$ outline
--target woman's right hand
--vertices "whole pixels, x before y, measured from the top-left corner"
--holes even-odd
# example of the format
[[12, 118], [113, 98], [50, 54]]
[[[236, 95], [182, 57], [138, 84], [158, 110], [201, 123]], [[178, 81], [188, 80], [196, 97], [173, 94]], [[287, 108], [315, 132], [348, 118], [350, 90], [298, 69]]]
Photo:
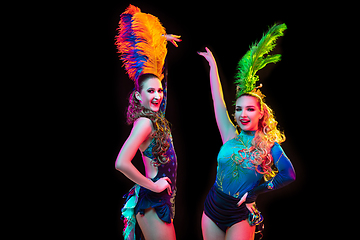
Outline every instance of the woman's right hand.
[[162, 178], [161, 178], [155, 182], [154, 181], [155, 188], [154, 192], [159, 193], [165, 190], [165, 188], [170, 196], [172, 193], [171, 187], [170, 183], [171, 185], [171, 181], [168, 177], [164, 177]]

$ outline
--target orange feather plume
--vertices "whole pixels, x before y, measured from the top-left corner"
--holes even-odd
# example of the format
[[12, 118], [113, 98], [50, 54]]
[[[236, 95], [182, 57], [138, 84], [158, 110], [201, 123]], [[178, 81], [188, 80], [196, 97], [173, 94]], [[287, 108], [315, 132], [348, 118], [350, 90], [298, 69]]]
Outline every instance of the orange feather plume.
[[165, 28], [161, 24], [158, 18], [150, 14], [142, 13], [140, 9], [132, 5], [130, 5], [122, 15], [119, 25], [119, 33], [115, 38], [117, 47], [130, 78], [135, 81], [141, 74], [150, 73], [155, 74], [161, 81], [163, 78], [163, 68], [167, 51], [166, 45], [167, 45]]

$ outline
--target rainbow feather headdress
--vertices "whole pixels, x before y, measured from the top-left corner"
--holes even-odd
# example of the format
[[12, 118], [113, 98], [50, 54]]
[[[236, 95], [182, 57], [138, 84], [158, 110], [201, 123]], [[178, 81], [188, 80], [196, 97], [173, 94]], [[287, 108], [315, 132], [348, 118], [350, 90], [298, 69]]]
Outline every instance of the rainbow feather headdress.
[[150, 14], [142, 13], [140, 9], [130, 4], [128, 8], [120, 15], [119, 28], [117, 28], [118, 33], [115, 37], [115, 44], [121, 57], [120, 57], [131, 80], [136, 81], [141, 74], [151, 73], [157, 76], [161, 81], [163, 78], [163, 68], [167, 51], [166, 45], [167, 45], [165, 28], [161, 24], [158, 18]]
[[263, 68], [270, 63], [275, 63], [281, 60], [281, 54], [270, 55], [269, 53], [275, 48], [276, 44], [276, 40], [284, 34], [283, 32], [288, 28], [284, 23], [278, 25], [276, 24], [271, 27], [263, 36], [258, 43], [255, 42], [241, 59], [238, 64], [238, 71], [235, 77], [235, 82], [233, 82], [237, 85], [236, 92], [236, 99], [240, 97], [242, 94], [251, 92], [257, 94], [262, 100], [265, 96], [261, 92], [259, 88], [263, 86], [262, 85], [255, 87], [257, 81], [259, 81], [259, 77], [260, 76], [256, 75], [257, 71]]

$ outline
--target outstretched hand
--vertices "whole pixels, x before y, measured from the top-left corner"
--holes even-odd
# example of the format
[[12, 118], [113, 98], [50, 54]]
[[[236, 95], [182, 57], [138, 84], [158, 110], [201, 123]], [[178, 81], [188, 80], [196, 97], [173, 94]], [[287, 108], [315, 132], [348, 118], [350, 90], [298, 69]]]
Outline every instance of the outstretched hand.
[[205, 58], [208, 62], [210, 66], [212, 66], [216, 65], [216, 62], [214, 57], [211, 51], [206, 47], [205, 48], [206, 52], [197, 52], [197, 53]]
[[176, 42], [180, 42], [182, 41], [181, 36], [177, 35], [170, 34], [166, 34], [166, 40], [171, 42], [175, 47], [179, 47], [178, 46]]
[[[250, 203], [246, 204], [245, 204], [248, 209], [251, 213], [254, 213], [255, 210], [254, 207], [255, 202]], [[239, 206], [245, 202], [248, 194], [248, 192], [246, 192], [242, 197], [238, 203], [237, 202], [237, 206]]]

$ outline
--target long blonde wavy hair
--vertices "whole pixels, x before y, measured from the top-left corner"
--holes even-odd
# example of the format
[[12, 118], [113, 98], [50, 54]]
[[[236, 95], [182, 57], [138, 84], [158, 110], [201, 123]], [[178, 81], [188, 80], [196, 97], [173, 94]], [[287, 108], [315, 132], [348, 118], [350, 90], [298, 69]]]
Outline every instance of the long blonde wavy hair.
[[256, 98], [260, 106], [260, 110], [264, 113], [263, 117], [259, 121], [258, 128], [252, 141], [249, 151], [253, 157], [249, 160], [254, 164], [256, 171], [262, 174], [266, 174], [265, 179], [269, 179], [275, 174], [276, 170], [274, 165], [274, 161], [271, 155], [271, 149], [276, 141], [279, 144], [286, 140], [284, 133], [279, 130], [277, 125], [278, 123], [275, 119], [273, 111], [263, 100], [264, 99], [257, 94], [252, 92], [248, 92], [241, 95], [238, 97], [245, 96], [251, 96]]

